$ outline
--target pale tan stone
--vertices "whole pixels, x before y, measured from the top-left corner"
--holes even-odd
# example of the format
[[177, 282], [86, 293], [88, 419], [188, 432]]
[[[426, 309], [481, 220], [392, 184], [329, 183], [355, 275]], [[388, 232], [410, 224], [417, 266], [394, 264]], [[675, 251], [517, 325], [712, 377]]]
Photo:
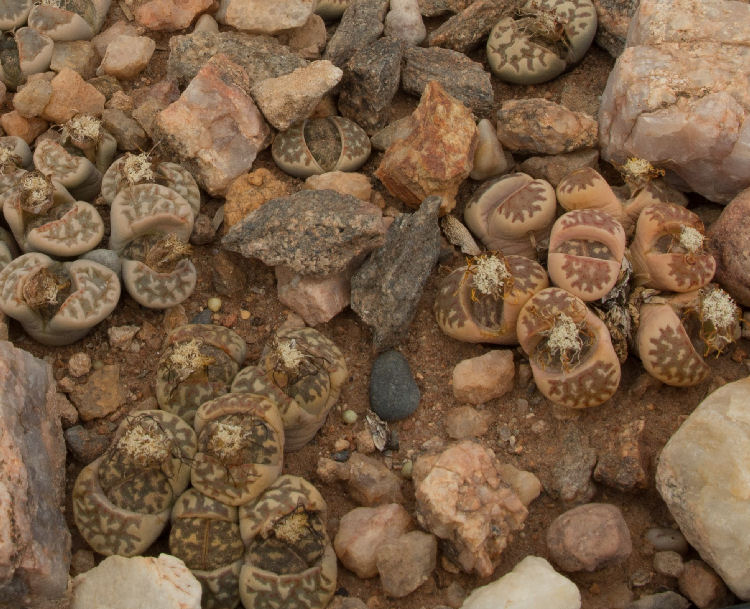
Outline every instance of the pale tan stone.
[[342, 194], [348, 194], [365, 201], [371, 201], [372, 187], [369, 177], [361, 173], [334, 171], [308, 177], [303, 185], [303, 189], [317, 190], [326, 189], [334, 190]]
[[0, 125], [4, 130], [6, 135], [21, 137], [27, 144], [31, 145], [37, 137], [46, 131], [49, 125], [47, 121], [37, 117], [25, 119], [18, 111], [14, 110], [0, 116]]
[[145, 36], [138, 36], [120, 35], [110, 42], [97, 72], [99, 74], [106, 74], [124, 80], [132, 79], [146, 68], [154, 52], [156, 45], [155, 41]]
[[251, 33], [264, 34], [275, 34], [282, 31], [303, 26], [313, 12], [315, 1], [311, 0], [286, 0], [282, 2], [270, 2], [266, 0], [222, 0], [220, 9], [217, 15], [220, 22]]
[[513, 360], [513, 351], [506, 349], [497, 349], [477, 357], [464, 360], [458, 363], [453, 370], [453, 393], [457, 400], [474, 404], [480, 404], [504, 395], [513, 389], [515, 376], [515, 366]]
[[199, 14], [210, 9], [213, 4], [213, 0], [147, 0], [140, 3], [134, 12], [136, 21], [150, 30], [173, 31], [187, 28]]

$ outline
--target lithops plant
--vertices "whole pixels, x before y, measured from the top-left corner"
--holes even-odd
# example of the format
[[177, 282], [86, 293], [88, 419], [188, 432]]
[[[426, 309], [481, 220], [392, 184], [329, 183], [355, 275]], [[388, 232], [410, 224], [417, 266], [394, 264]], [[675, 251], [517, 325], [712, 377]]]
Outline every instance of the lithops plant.
[[49, 37], [31, 27], [22, 27], [17, 30], [14, 35], [16, 44], [18, 49], [19, 65], [22, 74], [27, 78], [32, 75], [48, 71], [50, 67], [54, 46], [54, 41]]
[[18, 255], [18, 248], [11, 234], [0, 226], [0, 270], [2, 270], [14, 257]]
[[156, 398], [161, 408], [179, 416], [191, 424], [199, 406], [205, 402], [229, 392], [231, 384], [246, 356], [246, 343], [238, 334], [228, 328], [207, 324], [188, 324], [174, 329], [166, 337], [162, 355], [157, 366], [156, 381]]
[[27, 333], [38, 342], [49, 345], [64, 345], [72, 343], [83, 337], [97, 324], [108, 316], [116, 307], [120, 294], [120, 283], [116, 274], [106, 267], [95, 262], [81, 259], [70, 262], [58, 262], [41, 253], [27, 253], [13, 260], [0, 272], [0, 309], [7, 315], [19, 321]]
[[616, 284], [620, 275], [626, 243], [625, 231], [617, 220], [606, 212], [594, 209], [582, 209], [565, 213], [557, 219], [550, 234], [548, 261], [548, 273], [553, 284], [566, 290], [587, 302], [604, 298]]
[[539, 292], [527, 301], [519, 314], [517, 330], [520, 345], [527, 354], [536, 384], [541, 393], [556, 404], [572, 408], [587, 408], [602, 404], [614, 394], [619, 384], [621, 372], [618, 357], [614, 350], [605, 324], [587, 308], [582, 300], [560, 288], [548, 288]]
[[701, 288], [710, 282], [716, 270], [716, 261], [707, 248], [703, 223], [697, 215], [681, 206], [663, 203], [646, 207], [640, 214], [636, 227], [634, 239], [630, 247], [636, 283], [646, 287], [677, 292], [686, 292]]
[[511, 345], [517, 344], [516, 323], [521, 308], [529, 298], [549, 285], [547, 274], [539, 263], [520, 256], [504, 256], [497, 251], [467, 258], [467, 266], [456, 269], [441, 281], [434, 307], [437, 323], [445, 334], [461, 341]]
[[516, 5], [514, 14], [503, 18], [495, 24], [490, 33], [486, 49], [490, 69], [502, 80], [520, 84], [536, 84], [548, 81], [559, 75], [566, 69], [581, 60], [592, 43], [597, 28], [597, 13], [591, 0], [525, 0]]
[[203, 609], [232, 609], [239, 605], [239, 576], [244, 554], [244, 547], [240, 533], [237, 508], [208, 497], [192, 488], [184, 492], [177, 500], [172, 510], [169, 543], [170, 553], [182, 560], [202, 585], [201, 605]]
[[465, 223], [488, 249], [501, 251], [505, 254], [518, 255], [536, 259], [540, 248], [546, 247], [549, 231], [555, 218], [556, 208], [555, 194], [551, 185], [544, 180], [534, 179], [525, 173], [515, 173], [491, 180], [483, 184], [472, 196], [464, 212]]
[[168, 522], [172, 507], [180, 494], [187, 488], [190, 478], [190, 463], [196, 450], [196, 435], [189, 425], [177, 416], [158, 410], [145, 410], [127, 416], [118, 428], [111, 444], [104, 454], [81, 471], [75, 483], [72, 496], [74, 518], [79, 532], [95, 551], [105, 555], [135, 556], [142, 553], [156, 540]]
[[110, 6], [110, 0], [44, 0], [39, 3], [35, 3], [28, 15], [28, 25], [33, 28], [47, 35], [55, 41], [89, 40], [101, 29]]
[[106, 172], [110, 165], [117, 149], [117, 143], [114, 138], [103, 126], [101, 120], [91, 115], [78, 114], [62, 125], [61, 132], [61, 143], [65, 146], [79, 150], [102, 173]]
[[336, 556], [326, 530], [327, 505], [316, 488], [303, 479], [295, 476], [285, 475], [280, 477], [256, 500], [240, 507], [240, 531], [247, 550], [240, 574], [240, 596], [245, 609], [280, 609], [290, 607], [301, 609], [325, 609], [335, 592], [337, 573]]
[[15, 90], [26, 81], [26, 77], [21, 70], [18, 46], [14, 36], [10, 33], [0, 31], [0, 79], [6, 86], [9, 90]]
[[149, 308], [166, 308], [181, 303], [193, 293], [197, 279], [197, 272], [189, 257], [191, 250], [188, 241], [193, 226], [194, 214], [188, 202], [174, 190], [157, 184], [138, 184], [121, 190], [112, 202], [110, 214], [111, 224], [110, 248], [121, 256], [123, 283], [130, 296], [140, 304]]
[[80, 255], [93, 249], [99, 244], [104, 234], [104, 224], [97, 210], [89, 203], [82, 201], [75, 201], [64, 188], [38, 171], [32, 171], [26, 173], [19, 178], [17, 186], [4, 193], [3, 214], [18, 244], [24, 252], [36, 251], [59, 257], [67, 258]]
[[36, 144], [33, 156], [34, 165], [38, 171], [62, 184], [76, 200], [91, 201], [100, 193], [102, 175], [95, 165], [84, 156], [80, 156], [72, 153], [59, 143], [47, 137]]
[[269, 380], [294, 401], [300, 408], [313, 417], [312, 421], [300, 419], [300, 426], [292, 435], [293, 446], [302, 446], [309, 441], [323, 424], [328, 413], [339, 397], [342, 386], [348, 375], [346, 363], [340, 350], [332, 341], [313, 328], [304, 328], [294, 330], [286, 329], [277, 331], [273, 339], [266, 347], [258, 364]]
[[163, 161], [159, 162], [146, 153], [137, 154], [127, 153], [111, 164], [102, 178], [101, 195], [105, 202], [111, 204], [121, 190], [140, 184], [157, 184], [172, 189], [184, 198], [189, 204], [195, 216], [200, 212], [200, 190], [195, 180], [189, 172], [179, 164]]
[[33, 0], [4, 0], [0, 6], [0, 30], [9, 31], [25, 24], [30, 10], [33, 4]]
[[285, 131], [278, 134], [272, 143], [272, 156], [277, 166], [290, 175], [303, 178], [333, 171], [355, 171], [361, 167], [370, 156], [371, 146], [369, 138], [364, 130], [351, 120], [338, 116], [331, 116], [324, 118], [307, 119], [293, 125]]
[[32, 159], [32, 153], [26, 142], [19, 137], [13, 136], [0, 137], [0, 195], [17, 185], [20, 178], [25, 174], [27, 170], [33, 168]]
[[254, 394], [230, 393], [204, 403], [197, 409], [194, 424], [198, 439], [198, 451], [195, 456], [191, 474], [192, 485], [205, 495], [232, 506], [238, 506], [254, 499], [281, 474], [283, 458], [284, 432], [280, 414], [275, 403]]
[[652, 290], [642, 290], [633, 304], [638, 328], [635, 337], [636, 350], [647, 372], [664, 383], [673, 386], [693, 386], [706, 379], [710, 370], [704, 358], [712, 354], [718, 355], [740, 336], [740, 324], [741, 310], [727, 293], [716, 285], [712, 284], [699, 290], [673, 295], [661, 295]]
[[565, 210], [570, 211], [581, 209], [595, 209], [607, 212], [620, 222], [624, 214], [622, 204], [607, 182], [594, 168], [585, 167], [573, 171], [560, 181], [556, 189], [557, 200]]

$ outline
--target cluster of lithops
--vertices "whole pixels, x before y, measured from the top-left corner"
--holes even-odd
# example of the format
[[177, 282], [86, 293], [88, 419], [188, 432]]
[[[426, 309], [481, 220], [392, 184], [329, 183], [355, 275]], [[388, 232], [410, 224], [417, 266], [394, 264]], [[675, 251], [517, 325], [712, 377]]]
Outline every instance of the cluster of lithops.
[[492, 27], [486, 47], [487, 58], [493, 73], [502, 80], [520, 84], [537, 84], [551, 80], [582, 59], [593, 41], [597, 26], [597, 13], [591, 0], [525, 0], [519, 3], [511, 3], [515, 10], [512, 15], [505, 16]]
[[169, 551], [184, 561], [203, 586], [202, 606], [211, 609], [232, 609], [242, 602], [246, 608], [293, 606], [308, 609], [324, 609], [336, 586], [336, 560], [326, 528], [326, 504], [317, 490], [304, 479], [281, 475], [287, 430], [298, 444], [301, 437], [311, 438], [337, 397], [347, 373], [339, 349], [314, 329], [279, 331], [252, 374], [229, 386], [246, 354], [246, 344], [235, 332], [219, 326], [187, 325], [171, 331], [157, 373], [157, 396], [162, 410], [140, 412], [124, 419], [106, 453], [82, 471], [75, 484], [73, 496], [74, 518], [83, 537], [98, 553], [132, 556], [144, 552], [170, 521]]
[[[438, 326], [449, 336], [464, 341], [520, 346], [528, 356], [538, 389], [553, 403], [581, 409], [601, 404], [614, 394], [620, 381], [620, 366], [631, 350], [639, 356], [648, 372], [666, 384], [681, 386], [698, 384], [708, 376], [707, 355], [722, 353], [740, 334], [740, 310], [728, 294], [711, 282], [717, 264], [707, 248], [704, 227], [697, 215], [678, 204], [667, 202], [672, 192], [657, 179], [661, 173], [647, 163], [633, 159], [622, 169], [631, 197], [623, 203], [599, 173], [590, 168], [574, 171], [559, 183], [555, 193], [550, 185], [520, 173], [490, 180], [479, 187], [463, 213], [467, 225], [488, 251], [478, 252], [473, 240], [456, 229], [457, 220], [443, 224], [451, 241], [472, 252], [465, 265], [454, 270], [442, 280], [434, 306]], [[534, 260], [546, 250], [546, 269]], [[558, 202], [565, 211], [555, 220]]]

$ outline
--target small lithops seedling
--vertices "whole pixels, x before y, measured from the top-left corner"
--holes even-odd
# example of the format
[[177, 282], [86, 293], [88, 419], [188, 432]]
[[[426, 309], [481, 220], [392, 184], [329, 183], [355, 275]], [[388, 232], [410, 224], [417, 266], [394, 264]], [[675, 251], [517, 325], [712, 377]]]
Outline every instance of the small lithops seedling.
[[0, 30], [9, 31], [23, 25], [26, 21], [30, 10], [33, 4], [33, 0], [4, 0], [0, 5]]
[[614, 350], [605, 324], [587, 308], [583, 301], [560, 288], [548, 288], [539, 292], [526, 302], [518, 318], [517, 332], [521, 347], [528, 354], [533, 375], [537, 386], [541, 393], [556, 404], [573, 408], [585, 408], [602, 404], [614, 394], [619, 384], [621, 372], [618, 357]]
[[488, 249], [501, 251], [505, 254], [521, 255], [533, 259], [537, 258], [538, 249], [545, 246], [556, 212], [556, 202], [554, 190], [548, 182], [522, 173], [515, 173], [491, 180], [482, 185], [474, 194], [465, 209], [464, 216], [467, 225]]
[[170, 553], [182, 560], [201, 584], [202, 589], [201, 606], [205, 609], [232, 609], [239, 605], [239, 575], [245, 549], [240, 534], [237, 508], [208, 497], [191, 488], [180, 496], [172, 509], [169, 542]]
[[156, 397], [160, 407], [181, 417], [192, 424], [196, 411], [201, 404], [229, 392], [230, 385], [246, 355], [246, 345], [243, 339], [233, 331], [225, 327], [206, 324], [189, 324], [175, 328], [170, 332], [165, 341], [164, 352], [158, 363], [156, 378]]
[[67, 150], [60, 144], [50, 139], [43, 139], [37, 143], [33, 155], [34, 165], [37, 170], [59, 182], [65, 187], [76, 200], [91, 201], [99, 194], [101, 183], [101, 174], [94, 164], [85, 157], [73, 154]]
[[339, 397], [342, 386], [348, 375], [346, 363], [340, 350], [332, 341], [313, 328], [303, 328], [295, 330], [280, 330], [266, 347], [258, 364], [272, 382], [287, 395], [294, 400], [301, 409], [313, 416], [313, 424], [305, 423], [294, 436], [294, 444], [305, 445], [323, 424], [328, 413]]
[[28, 17], [28, 25], [33, 28], [47, 35], [55, 41], [89, 40], [101, 29], [110, 6], [110, 0], [42, 0], [31, 8]]
[[623, 216], [623, 207], [620, 201], [604, 178], [595, 170], [589, 167], [585, 167], [573, 171], [560, 181], [556, 189], [557, 200], [564, 209], [568, 211], [583, 209], [595, 209], [607, 212], [619, 221]]
[[117, 143], [112, 135], [104, 129], [101, 120], [93, 116], [78, 114], [61, 126], [61, 141], [63, 145], [77, 149], [103, 173], [109, 168], [117, 148]]
[[120, 294], [120, 283], [116, 274], [106, 267], [95, 262], [84, 259], [60, 263], [41, 253], [29, 253], [14, 259], [0, 273], [0, 309], [7, 315], [19, 321], [30, 336], [41, 343], [51, 345], [65, 345], [75, 342], [87, 334], [91, 328], [107, 317], [116, 307]]
[[110, 165], [102, 179], [101, 193], [102, 197], [110, 205], [121, 190], [140, 184], [157, 184], [174, 190], [188, 202], [195, 215], [199, 214], [200, 206], [200, 194], [199, 187], [190, 173], [179, 164], [167, 162], [157, 162], [146, 153], [136, 154], [127, 153]]
[[314, 12], [326, 20], [333, 20], [340, 19], [344, 12], [351, 2], [353, 0], [318, 0], [315, 4]]
[[247, 550], [240, 574], [240, 596], [245, 609], [259, 609], [291, 607], [302, 609], [325, 609], [335, 592], [337, 573], [336, 557], [325, 527], [327, 506], [317, 489], [304, 479], [295, 476], [285, 475], [280, 477], [257, 500], [240, 507], [240, 531]]
[[679, 292], [687, 292], [703, 287], [711, 281], [716, 269], [716, 262], [712, 254], [708, 252], [703, 223], [697, 215], [681, 206], [663, 203], [646, 207], [639, 216], [630, 250], [632, 257], [636, 284], [651, 288]]
[[338, 116], [331, 116], [325, 118], [307, 119], [292, 126], [287, 130], [278, 134], [272, 143], [272, 156], [277, 166], [290, 175], [303, 178], [333, 171], [355, 171], [361, 167], [370, 156], [371, 146], [369, 138], [364, 130], [351, 120]]
[[194, 423], [198, 438], [198, 448], [192, 468], [191, 479], [193, 486], [204, 494], [229, 505], [238, 506], [254, 499], [278, 477], [282, 470], [284, 436], [283, 425], [277, 406], [271, 401], [252, 394], [230, 393], [204, 403], [197, 410]]
[[556, 77], [569, 67], [581, 60], [592, 43], [597, 28], [597, 13], [591, 0], [526, 0], [518, 4], [514, 14], [503, 18], [492, 28], [487, 44], [487, 57], [492, 71], [502, 80], [520, 84], [538, 84]]
[[733, 300], [724, 290], [712, 284], [696, 291], [669, 296], [655, 295], [646, 290], [639, 295], [641, 302], [634, 303], [638, 328], [635, 338], [636, 349], [646, 370], [653, 376], [666, 384], [674, 386], [690, 386], [698, 384], [707, 378], [710, 369], [703, 359], [712, 354], [718, 355], [740, 336], [740, 321], [741, 311]]
[[554, 223], [550, 236], [548, 260], [548, 270], [552, 283], [563, 288], [587, 302], [601, 299], [606, 296], [615, 285], [620, 275], [626, 242], [624, 230], [617, 220], [606, 212], [594, 209], [582, 209], [565, 213]]
[[196, 450], [196, 436], [190, 426], [177, 416], [158, 410], [144, 410], [123, 419], [106, 453], [83, 469], [75, 482], [72, 498], [74, 519], [81, 535], [96, 552], [106, 555], [134, 556], [142, 553], [156, 540], [168, 522], [172, 507], [180, 494], [187, 488], [190, 478], [190, 463]]
[[24, 174], [19, 179], [16, 187], [6, 191], [3, 214], [21, 249], [26, 252], [37, 251], [59, 257], [74, 257], [89, 251], [96, 247], [104, 235], [104, 224], [97, 210], [90, 204], [83, 201], [74, 201], [63, 187], [36, 170]]
[[455, 339], [468, 342], [483, 342], [497, 344], [517, 344], [516, 323], [521, 308], [529, 298], [549, 285], [547, 274], [539, 263], [520, 256], [506, 256], [494, 251], [467, 259], [467, 266], [454, 270], [441, 282], [434, 307], [437, 322], [443, 332]]

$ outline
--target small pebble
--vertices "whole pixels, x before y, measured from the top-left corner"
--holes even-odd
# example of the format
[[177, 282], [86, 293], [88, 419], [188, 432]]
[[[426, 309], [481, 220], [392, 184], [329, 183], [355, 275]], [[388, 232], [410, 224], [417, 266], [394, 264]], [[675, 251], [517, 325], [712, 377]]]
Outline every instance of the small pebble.
[[350, 448], [350, 444], [348, 440], [342, 438], [335, 440], [334, 446], [334, 450], [337, 451], [342, 451], [346, 450]]
[[240, 315], [241, 319], [245, 320], [249, 319], [251, 314], [250, 313], [249, 311], [242, 309], [240, 311]]
[[653, 562], [655, 571], [660, 574], [678, 579], [684, 570], [684, 564], [681, 555], [673, 551], [661, 551], [655, 553]]
[[401, 474], [404, 478], [409, 479], [411, 478], [413, 470], [413, 461], [410, 459], [408, 459], [403, 462], [401, 469]]
[[212, 311], [209, 309], [204, 309], [204, 310], [195, 315], [190, 321], [190, 323], [195, 324], [212, 324]]
[[91, 369], [92, 364], [90, 356], [83, 352], [78, 352], [71, 356], [68, 362], [68, 369], [71, 376], [78, 378], [88, 373]]
[[681, 532], [677, 530], [669, 528], [660, 528], [656, 527], [648, 530], [645, 535], [646, 540], [653, 546], [656, 552], [667, 551], [677, 552], [679, 554], [685, 554], [688, 550], [688, 544]]
[[342, 450], [334, 453], [333, 452], [332, 459], [337, 462], [345, 462], [349, 460], [350, 456], [350, 450]]
[[98, 370], [102, 368], [104, 366], [104, 362], [101, 360], [99, 360], [98, 359], [93, 361], [92, 366], [94, 370]]
[[405, 357], [397, 351], [389, 350], [379, 355], [373, 364], [370, 381], [369, 395], [371, 408], [380, 418], [386, 421], [397, 421], [409, 417], [418, 407], [421, 394]]
[[218, 312], [221, 308], [222, 304], [222, 300], [217, 297], [213, 297], [208, 299], [207, 304], [208, 309], [213, 312]]
[[345, 424], [350, 425], [356, 422], [358, 418], [358, 416], [356, 412], [350, 409], [346, 409], [342, 414], [342, 419]]

